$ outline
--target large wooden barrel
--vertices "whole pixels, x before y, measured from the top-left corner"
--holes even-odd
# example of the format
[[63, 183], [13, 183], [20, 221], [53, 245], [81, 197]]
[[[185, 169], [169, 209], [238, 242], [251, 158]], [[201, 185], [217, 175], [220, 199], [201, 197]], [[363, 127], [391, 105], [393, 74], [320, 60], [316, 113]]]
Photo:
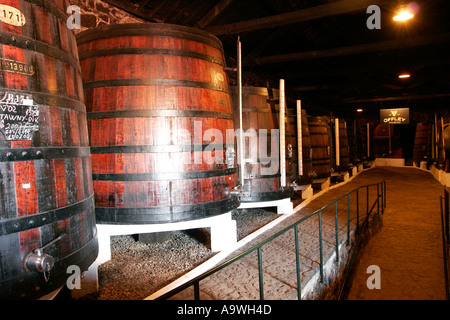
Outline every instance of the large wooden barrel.
[[111, 25], [91, 29], [77, 35], [87, 111], [89, 135], [91, 147], [97, 223], [106, 224], [143, 224], [176, 222], [204, 218], [228, 212], [239, 205], [239, 200], [229, 192], [237, 185], [237, 166], [235, 160], [234, 140], [227, 144], [226, 133], [234, 131], [231, 99], [221, 42], [214, 36], [206, 32], [192, 28], [167, 24], [150, 23]]
[[369, 123], [369, 140], [367, 140], [367, 126], [368, 122], [364, 120], [356, 120], [357, 131], [356, 129], [357, 135], [356, 139], [357, 145], [357, 152], [358, 158], [362, 160], [374, 157], [374, 148], [373, 129], [375, 125], [373, 123]]
[[358, 126], [356, 124], [356, 120], [352, 120], [354, 121], [348, 121], [346, 122], [347, 126], [347, 134], [349, 150], [349, 163], [355, 165], [358, 161], [358, 153], [357, 136], [360, 134]]
[[[290, 196], [290, 192], [289, 188], [282, 188], [280, 180], [279, 137], [277, 131], [273, 131], [279, 129], [279, 90], [270, 88], [258, 87], [243, 87], [242, 92], [242, 112], [244, 139], [244, 163], [240, 167], [244, 176], [244, 181], [243, 192], [241, 196], [241, 202], [248, 202], [276, 200], [286, 198]], [[239, 96], [237, 87], [232, 87], [235, 128], [239, 129], [239, 104], [238, 100]]]
[[431, 159], [431, 132], [432, 128], [430, 124], [417, 123], [416, 128], [414, 144], [413, 153], [413, 160], [420, 162], [421, 161], [426, 161]]
[[0, 7], [1, 22], [0, 27], [0, 188], [0, 298], [21, 298], [32, 299], [41, 297], [65, 285], [68, 276], [67, 267], [75, 264], [84, 272], [96, 258], [98, 253], [94, 208], [94, 201], [85, 107], [83, 100], [81, 73], [74, 33], [66, 27], [66, 8], [69, 1], [42, 1], [17, 0], [4, 2]]
[[331, 163], [330, 158], [330, 149], [329, 128], [328, 119], [324, 117], [312, 116], [308, 116], [308, 125], [311, 143], [312, 153], [312, 158], [313, 176], [318, 179], [325, 178], [330, 176]]
[[289, 169], [287, 173], [291, 181], [296, 181], [298, 178], [298, 154], [297, 131], [297, 116], [295, 108], [287, 108], [286, 113], [285, 139], [286, 143], [286, 155], [288, 162], [289, 166], [288, 167]]
[[[373, 130], [372, 134], [373, 136], [373, 150], [374, 156], [384, 156], [388, 155], [396, 150], [400, 146], [399, 141], [400, 134], [397, 126], [383, 123], [379, 123]], [[390, 144], [391, 149], [389, 149], [389, 140]]]

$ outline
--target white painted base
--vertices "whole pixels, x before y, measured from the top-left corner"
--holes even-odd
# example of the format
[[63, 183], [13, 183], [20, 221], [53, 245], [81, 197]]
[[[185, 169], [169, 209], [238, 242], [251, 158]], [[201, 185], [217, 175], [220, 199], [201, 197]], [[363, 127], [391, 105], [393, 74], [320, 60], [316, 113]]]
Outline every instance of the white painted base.
[[330, 178], [326, 178], [322, 179], [315, 179], [313, 180], [313, 184], [320, 184], [320, 190], [325, 190], [329, 188], [330, 186]]
[[283, 199], [269, 201], [251, 202], [241, 202], [240, 207], [239, 205], [238, 209], [255, 208], [273, 207], [277, 207], [277, 213], [280, 214], [289, 214], [293, 212], [293, 203], [292, 203], [290, 198], [287, 198]]
[[438, 180], [441, 184], [445, 186], [450, 187], [450, 173], [448, 173], [443, 170], [436, 168], [434, 164], [432, 166], [431, 164], [430, 172], [436, 180]]
[[313, 195], [313, 189], [310, 183], [306, 185], [301, 185], [294, 187], [294, 191], [295, 190], [301, 191], [301, 196], [303, 200], [305, 200], [311, 198]]
[[374, 164], [376, 166], [388, 166], [401, 167], [405, 166], [405, 159], [399, 158], [376, 158]]
[[348, 181], [350, 177], [350, 176], [349, 172], [343, 172], [345, 173], [341, 173], [341, 177], [343, 177], [344, 181]]
[[99, 247], [99, 253], [96, 260], [83, 275], [81, 282], [81, 289], [74, 289], [71, 296], [81, 297], [94, 292], [98, 291], [98, 267], [103, 263], [111, 259], [111, 236], [128, 235], [135, 234], [182, 230], [202, 228], [210, 228], [211, 240], [211, 251], [216, 252], [228, 249], [234, 246], [237, 242], [237, 232], [236, 221], [231, 219], [231, 211], [224, 214], [207, 218], [180, 222], [172, 223], [154, 224], [119, 225], [101, 224], [97, 224], [97, 232]]
[[421, 161], [420, 164], [420, 168], [424, 170], [427, 170], [427, 162], [425, 161]]

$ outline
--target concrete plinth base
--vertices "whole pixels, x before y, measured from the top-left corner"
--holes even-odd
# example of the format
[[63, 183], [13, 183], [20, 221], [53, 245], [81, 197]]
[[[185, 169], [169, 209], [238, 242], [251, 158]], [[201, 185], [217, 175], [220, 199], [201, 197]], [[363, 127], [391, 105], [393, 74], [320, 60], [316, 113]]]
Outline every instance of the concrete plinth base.
[[289, 214], [293, 212], [293, 203], [292, 203], [290, 198], [287, 198], [283, 199], [269, 201], [251, 202], [241, 202], [241, 205], [237, 208], [239, 209], [256, 208], [273, 207], [277, 207], [277, 213], [280, 214]]
[[437, 181], [438, 180], [442, 185], [450, 187], [450, 173], [448, 173], [441, 169], [439, 169], [433, 164], [432, 166], [431, 164], [430, 172], [434, 177]]
[[313, 195], [313, 189], [310, 183], [306, 185], [302, 185], [296, 186], [294, 188], [295, 191], [301, 191], [301, 196], [303, 200], [311, 198]]
[[111, 259], [111, 236], [139, 234], [193, 229], [202, 228], [210, 228], [211, 244], [211, 251], [216, 252], [228, 249], [235, 245], [237, 241], [237, 232], [236, 221], [231, 219], [231, 211], [227, 213], [212, 217], [201, 219], [173, 223], [157, 224], [116, 225], [102, 224], [97, 224], [97, 229], [99, 245], [99, 253], [96, 260], [83, 275], [81, 282], [81, 289], [72, 290], [72, 296], [81, 297], [98, 291], [98, 267], [103, 263]]
[[325, 178], [323, 179], [314, 179], [312, 184], [314, 189], [320, 190], [324, 190], [329, 188], [330, 186], [330, 178]]

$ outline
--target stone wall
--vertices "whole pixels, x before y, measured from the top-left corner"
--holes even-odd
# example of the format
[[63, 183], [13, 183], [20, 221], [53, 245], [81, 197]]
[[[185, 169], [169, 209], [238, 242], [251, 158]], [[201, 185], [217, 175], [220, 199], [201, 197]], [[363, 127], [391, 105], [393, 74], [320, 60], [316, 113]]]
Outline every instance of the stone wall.
[[147, 22], [134, 16], [118, 8], [112, 6], [100, 0], [69, 0], [70, 4], [80, 6], [81, 16], [81, 30], [74, 29], [75, 33], [83, 31], [87, 29], [92, 28], [99, 26], [112, 24], [133, 23], [142, 23]]

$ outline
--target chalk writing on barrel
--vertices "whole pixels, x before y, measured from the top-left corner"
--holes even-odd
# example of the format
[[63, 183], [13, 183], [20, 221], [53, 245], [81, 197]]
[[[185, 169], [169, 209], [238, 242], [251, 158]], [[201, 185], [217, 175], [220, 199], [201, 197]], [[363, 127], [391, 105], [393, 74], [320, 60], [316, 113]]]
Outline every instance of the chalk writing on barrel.
[[31, 140], [34, 133], [39, 130], [39, 110], [38, 106], [34, 105], [31, 95], [19, 94], [9, 92], [0, 93], [0, 131], [2, 131], [5, 136], [6, 140]]

